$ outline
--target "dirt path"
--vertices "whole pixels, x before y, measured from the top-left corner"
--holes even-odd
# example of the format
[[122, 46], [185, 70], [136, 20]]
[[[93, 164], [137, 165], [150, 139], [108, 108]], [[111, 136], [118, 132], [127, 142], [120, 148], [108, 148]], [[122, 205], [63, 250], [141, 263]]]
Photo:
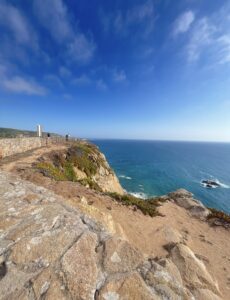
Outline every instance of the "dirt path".
[[10, 172], [17, 168], [23, 167], [23, 168], [31, 166], [33, 162], [34, 162], [40, 157], [43, 155], [55, 150], [61, 150], [66, 149], [67, 145], [48, 145], [50, 146], [38, 148], [21, 153], [6, 157], [1, 160], [0, 161], [0, 169], [4, 171], [8, 171]]

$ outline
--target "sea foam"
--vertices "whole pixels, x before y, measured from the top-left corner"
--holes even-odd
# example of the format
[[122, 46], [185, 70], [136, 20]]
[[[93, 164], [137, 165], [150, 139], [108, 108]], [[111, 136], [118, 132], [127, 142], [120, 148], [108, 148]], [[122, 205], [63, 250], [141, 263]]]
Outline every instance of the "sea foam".
[[132, 180], [132, 178], [128, 176], [123, 175], [119, 175], [119, 178], [123, 178], [128, 180]]
[[148, 198], [147, 194], [146, 194], [142, 192], [129, 192], [129, 194], [133, 195], [135, 197], [143, 199], [147, 199]]

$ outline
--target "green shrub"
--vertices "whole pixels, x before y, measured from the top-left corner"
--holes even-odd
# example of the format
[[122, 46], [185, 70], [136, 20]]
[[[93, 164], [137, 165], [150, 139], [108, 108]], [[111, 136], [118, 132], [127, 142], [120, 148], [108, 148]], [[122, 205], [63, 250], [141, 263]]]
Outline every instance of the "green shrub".
[[226, 223], [230, 224], [230, 215], [227, 214], [222, 211], [217, 210], [213, 208], [207, 208], [211, 211], [210, 212], [207, 218], [209, 220], [214, 219], [218, 219], [223, 222]]
[[158, 213], [157, 208], [160, 204], [159, 201], [160, 198], [156, 198], [156, 200], [154, 200], [154, 198], [149, 199], [151, 200], [144, 200], [133, 196], [129, 194], [122, 195], [115, 193], [106, 193], [112, 198], [126, 206], [136, 206], [136, 208], [140, 210], [144, 215], [148, 215], [152, 217], [161, 215]]
[[51, 163], [47, 162], [41, 162], [37, 164], [36, 163], [36, 168], [45, 176], [49, 177], [57, 181], [62, 181], [66, 180], [66, 176], [65, 175], [59, 168], [52, 165]]
[[73, 166], [70, 162], [66, 162], [64, 165], [64, 172], [65, 176], [68, 181], [77, 181], [76, 175], [74, 171]]
[[80, 144], [76, 144], [67, 150], [67, 161], [71, 162], [72, 164], [82, 171], [85, 172], [88, 177], [91, 177], [95, 175], [98, 169], [98, 165], [94, 158], [95, 155], [91, 146], [84, 144], [82, 144], [78, 143]]
[[102, 192], [102, 190], [97, 183], [89, 178], [84, 178], [84, 179], [77, 181], [80, 183], [85, 186], [89, 186], [90, 188], [100, 192]]

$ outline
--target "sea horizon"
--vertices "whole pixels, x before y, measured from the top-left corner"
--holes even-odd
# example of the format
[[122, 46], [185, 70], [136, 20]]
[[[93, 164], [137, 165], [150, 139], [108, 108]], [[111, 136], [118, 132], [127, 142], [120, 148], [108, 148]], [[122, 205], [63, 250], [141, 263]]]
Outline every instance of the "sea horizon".
[[199, 140], [178, 140], [162, 139], [152, 139], [130, 138], [82, 138], [80, 139], [85, 139], [93, 142], [94, 141], [99, 140], [104, 141], [102, 140], [108, 141], [106, 140], [113, 141], [132, 141], [155, 142], [168, 142], [185, 143], [210, 143], [230, 144], [230, 141], [225, 141]]

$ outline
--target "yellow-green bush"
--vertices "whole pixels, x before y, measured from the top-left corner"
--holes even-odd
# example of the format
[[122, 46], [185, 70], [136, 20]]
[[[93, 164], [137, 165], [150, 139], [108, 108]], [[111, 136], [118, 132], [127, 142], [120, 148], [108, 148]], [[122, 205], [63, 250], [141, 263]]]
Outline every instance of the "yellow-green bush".
[[116, 193], [106, 193], [112, 198], [126, 206], [134, 206], [141, 211], [144, 215], [148, 215], [152, 217], [161, 215], [158, 213], [157, 208], [163, 200], [159, 201], [159, 198], [156, 198], [155, 201], [152, 197], [150, 200], [144, 200], [140, 198], [135, 197], [129, 194], [121, 195], [120, 195]]

